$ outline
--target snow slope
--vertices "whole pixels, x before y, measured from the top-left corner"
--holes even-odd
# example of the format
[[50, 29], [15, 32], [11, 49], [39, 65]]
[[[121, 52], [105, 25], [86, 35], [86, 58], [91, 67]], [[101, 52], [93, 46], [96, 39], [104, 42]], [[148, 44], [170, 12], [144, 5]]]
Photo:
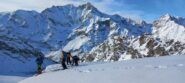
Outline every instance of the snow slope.
[[75, 83], [73, 82], [82, 83], [131, 83], [184, 83], [185, 81], [184, 76], [185, 78], [185, 56], [166, 56], [164, 57], [156, 57], [152, 58], [136, 59], [123, 61], [106, 63], [87, 63], [82, 64], [78, 67], [74, 67], [70, 69], [52, 72], [48, 72], [38, 76], [31, 77], [22, 81], [18, 82], [21, 83]]
[[15, 83], [22, 80], [26, 78], [27, 77], [21, 76], [8, 76], [0, 75], [0, 83]]

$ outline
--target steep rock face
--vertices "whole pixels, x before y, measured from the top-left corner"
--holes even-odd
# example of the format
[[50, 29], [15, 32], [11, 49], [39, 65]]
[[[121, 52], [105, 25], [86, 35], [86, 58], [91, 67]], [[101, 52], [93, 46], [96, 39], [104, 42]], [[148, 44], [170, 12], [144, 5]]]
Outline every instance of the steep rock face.
[[115, 36], [107, 40], [101, 44], [93, 48], [90, 52], [86, 54], [88, 56], [84, 57], [83, 56], [83, 60], [88, 61], [114, 61], [121, 60], [134, 59], [148, 57], [164, 56], [169, 55], [174, 55], [185, 54], [185, 44], [181, 42], [172, 40], [166, 41], [162, 41], [156, 38], [151, 35], [143, 34], [143, 35], [133, 38], [123, 37], [119, 36]]
[[[57, 15], [68, 16], [66, 17], [70, 19], [64, 20], [66, 21], [71, 21], [69, 22], [65, 22], [66, 23], [71, 23], [70, 26], [65, 30], [70, 30], [69, 33], [69, 35], [65, 33], [69, 31], [60, 30], [56, 30], [59, 31], [64, 31], [64, 33], [59, 33], [62, 35], [63, 34], [66, 36], [60, 36], [63, 38], [62, 39], [66, 42], [61, 45], [64, 51], [70, 51], [75, 55], [80, 55], [81, 57], [86, 56], [85, 54], [89, 52], [92, 48], [102, 43], [109, 38], [112, 37], [119, 35], [123, 37], [126, 36], [124, 37], [128, 36], [129, 37], [134, 36], [136, 37], [144, 33], [151, 33], [151, 25], [143, 21], [140, 23], [135, 22], [135, 21], [130, 19], [124, 18], [118, 15], [110, 15], [104, 14], [99, 11], [93, 6], [91, 4], [87, 3], [78, 7], [75, 7], [71, 5], [68, 5], [64, 7], [53, 7], [50, 9], [46, 9], [44, 12], [45, 13], [48, 15], [47, 17], [54, 19], [57, 17], [54, 17], [56, 13], [56, 11], [52, 11], [57, 9]], [[56, 20], [54, 20], [50, 23], [55, 23], [58, 29], [60, 26], [56, 23], [58, 23], [61, 25], [63, 22], [61, 23], [57, 22], [53, 22]], [[71, 8], [70, 11], [68, 11], [64, 12], [65, 7], [70, 8]], [[51, 57], [55, 56], [51, 54], [51, 53], [47, 56]], [[50, 15], [51, 16], [51, 12], [53, 16], [51, 17], [48, 16]], [[60, 27], [63, 28], [67, 28], [64, 26]], [[48, 10], [49, 10], [50, 13], [48, 14]], [[58, 14], [58, 11], [59, 12], [61, 13]], [[61, 19], [63, 19], [63, 17], [60, 18]], [[56, 16], [58, 17], [59, 20], [59, 16]], [[72, 28], [70, 27], [73, 26]]]

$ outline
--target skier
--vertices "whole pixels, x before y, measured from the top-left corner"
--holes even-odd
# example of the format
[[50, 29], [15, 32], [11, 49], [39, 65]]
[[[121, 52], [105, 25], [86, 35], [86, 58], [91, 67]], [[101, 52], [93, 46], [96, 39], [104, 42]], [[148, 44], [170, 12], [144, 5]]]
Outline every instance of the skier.
[[61, 58], [61, 62], [63, 69], [63, 70], [67, 69], [67, 67], [65, 63], [67, 59], [67, 53], [63, 51], [62, 50]]
[[70, 52], [68, 52], [67, 55], [67, 65], [71, 64], [69, 65], [73, 64], [71, 63], [71, 59], [72, 57]]
[[37, 74], [41, 74], [42, 72], [42, 66], [44, 58], [42, 55], [38, 55], [36, 60], [35, 60], [37, 64]]
[[75, 66], [78, 66], [79, 59], [80, 60], [78, 56], [74, 56], [72, 57], [73, 61], [73, 66], [75, 63]]

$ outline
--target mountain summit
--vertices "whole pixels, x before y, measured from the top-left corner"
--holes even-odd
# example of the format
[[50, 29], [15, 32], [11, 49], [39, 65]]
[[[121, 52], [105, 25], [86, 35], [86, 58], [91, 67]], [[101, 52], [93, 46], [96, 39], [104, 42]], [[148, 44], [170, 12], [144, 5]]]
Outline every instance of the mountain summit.
[[185, 22], [185, 19], [171, 16], [169, 14], [165, 14], [167, 15], [162, 16], [157, 20], [154, 22], [153, 27], [153, 35], [156, 37], [158, 37], [165, 41], [170, 40], [172, 40], [182, 42], [184, 43], [185, 41], [185, 37], [184, 39], [185, 33], [185, 24], [184, 26]]

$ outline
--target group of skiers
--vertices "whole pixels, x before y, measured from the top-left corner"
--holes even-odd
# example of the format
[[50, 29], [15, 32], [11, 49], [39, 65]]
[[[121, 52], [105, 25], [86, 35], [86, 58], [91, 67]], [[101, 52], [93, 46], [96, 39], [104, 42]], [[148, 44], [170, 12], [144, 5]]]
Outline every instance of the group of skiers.
[[78, 61], [80, 60], [78, 56], [72, 56], [70, 52], [68, 52], [62, 51], [61, 58], [61, 62], [63, 69], [67, 69], [66, 63], [67, 61], [67, 65], [71, 65], [74, 66], [72, 65], [78, 66]]
[[[67, 65], [71, 65], [73, 66], [75, 66], [73, 65], [78, 66], [78, 64], [79, 60], [80, 60], [78, 56], [72, 56], [70, 52], [68, 52], [62, 51], [61, 56], [60, 62], [61, 62], [63, 69], [63, 70], [68, 68], [67, 67]], [[36, 60], [35, 60], [37, 64], [37, 74], [41, 74], [42, 72], [42, 63], [43, 65], [44, 56], [42, 55], [38, 55]], [[66, 63], [68, 64], [66, 65]]]

